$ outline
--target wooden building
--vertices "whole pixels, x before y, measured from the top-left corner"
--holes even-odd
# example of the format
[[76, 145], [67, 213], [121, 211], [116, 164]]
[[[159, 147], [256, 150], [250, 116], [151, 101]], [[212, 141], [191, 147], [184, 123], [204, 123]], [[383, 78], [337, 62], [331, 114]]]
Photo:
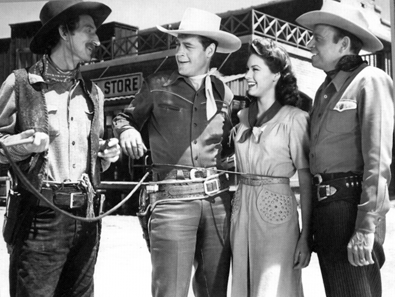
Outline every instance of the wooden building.
[[[245, 68], [249, 44], [254, 37], [271, 38], [284, 46], [290, 54], [299, 87], [306, 99], [313, 98], [318, 86], [324, 79], [325, 74], [311, 65], [311, 55], [307, 45], [312, 36], [311, 32], [297, 25], [294, 20], [305, 12], [319, 9], [326, 0], [262, 0], [262, 5], [218, 14], [222, 18], [221, 29], [233, 33], [242, 40], [241, 50], [229, 55], [216, 53], [211, 66], [218, 68], [224, 80], [236, 95], [236, 103], [243, 108], [243, 99], [247, 93], [243, 75]], [[176, 69], [174, 37], [153, 28], [142, 30], [135, 26], [114, 22], [102, 24], [97, 33], [101, 42], [93, 60], [82, 67], [83, 75], [93, 80], [101, 87], [105, 94], [106, 137], [112, 137], [111, 119], [128, 105], [140, 87], [144, 77], [159, 70]], [[13, 69], [26, 67], [40, 58], [29, 51], [29, 42], [41, 25], [38, 21], [11, 25], [11, 39], [0, 39], [0, 82], [2, 82]], [[383, 17], [383, 9], [379, 4], [389, 0], [343, 0], [342, 2], [360, 6], [365, 12], [374, 32], [384, 44], [384, 50], [374, 54], [365, 53], [364, 57], [370, 64], [381, 68], [389, 74], [393, 73], [391, 53], [391, 32], [390, 19]], [[121, 159], [109, 172], [105, 178], [109, 180], [129, 180], [130, 164]], [[179, 23], [163, 25], [168, 28], [178, 28]]]

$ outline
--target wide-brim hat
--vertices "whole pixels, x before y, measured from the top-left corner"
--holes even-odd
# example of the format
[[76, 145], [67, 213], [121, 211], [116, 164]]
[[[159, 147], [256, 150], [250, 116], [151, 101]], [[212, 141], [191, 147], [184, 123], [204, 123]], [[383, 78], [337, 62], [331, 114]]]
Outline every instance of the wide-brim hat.
[[47, 35], [50, 33], [62, 23], [68, 20], [70, 17], [74, 17], [80, 15], [88, 15], [92, 17], [97, 28], [102, 24], [111, 12], [110, 8], [102, 3], [96, 2], [77, 0], [64, 0], [60, 1], [50, 1], [45, 4], [41, 10], [40, 15], [42, 26], [33, 38], [30, 44], [30, 49], [33, 53], [40, 54], [44, 54], [48, 45], [48, 40]]
[[237, 51], [241, 46], [241, 40], [233, 34], [220, 30], [221, 18], [215, 14], [202, 10], [194, 8], [187, 8], [180, 23], [178, 30], [169, 30], [157, 25], [156, 27], [161, 31], [176, 37], [180, 34], [187, 34], [204, 36], [218, 42], [217, 52], [222, 53], [229, 53]]
[[355, 7], [334, 1], [326, 1], [320, 10], [311, 11], [304, 14], [297, 18], [296, 22], [305, 27], [313, 31], [315, 25], [321, 24], [336, 27], [349, 32], [356, 36], [362, 41], [363, 45], [362, 49], [372, 52], [375, 52], [383, 49], [383, 45], [379, 39], [370, 31], [368, 23], [361, 10]]

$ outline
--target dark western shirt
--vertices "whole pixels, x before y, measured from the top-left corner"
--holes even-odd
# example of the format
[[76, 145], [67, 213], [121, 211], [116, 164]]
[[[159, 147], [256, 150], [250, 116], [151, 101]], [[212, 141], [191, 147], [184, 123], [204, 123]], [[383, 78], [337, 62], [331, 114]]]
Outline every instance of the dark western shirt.
[[[128, 108], [114, 119], [114, 131], [118, 135], [127, 129], [141, 129], [144, 124], [148, 124], [149, 141], [153, 163], [183, 165], [197, 167], [220, 167], [223, 144], [227, 143], [231, 127], [230, 118], [228, 112], [232, 96], [226, 100], [224, 84], [218, 78], [211, 76], [213, 92], [218, 111], [209, 121], [206, 116], [206, 98], [204, 84], [196, 91], [188, 79], [177, 72], [167, 72], [153, 75], [145, 80], [141, 89]], [[160, 168], [156, 171], [162, 173], [168, 172], [170, 168]]]

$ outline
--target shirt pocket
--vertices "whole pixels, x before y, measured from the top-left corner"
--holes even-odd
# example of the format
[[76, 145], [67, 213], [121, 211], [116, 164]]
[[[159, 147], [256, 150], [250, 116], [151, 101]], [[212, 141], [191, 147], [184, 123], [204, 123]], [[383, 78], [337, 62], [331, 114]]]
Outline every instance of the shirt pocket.
[[158, 104], [158, 107], [162, 110], [168, 112], [180, 112], [181, 110], [181, 108], [177, 106], [168, 104], [165, 104], [161, 103], [163, 104]]
[[[166, 123], [167, 127], [172, 127], [176, 124], [176, 126], [179, 125], [180, 122], [184, 122], [187, 118], [188, 116], [183, 108], [178, 106], [166, 103], [162, 103], [158, 104], [156, 109], [154, 109], [154, 115], [157, 119], [159, 123]], [[173, 128], [178, 129], [181, 127], [175, 127]]]
[[48, 111], [49, 131], [49, 136], [55, 137], [59, 135], [60, 133], [60, 125], [58, 111], [58, 107], [55, 105], [48, 105], [47, 107]]
[[341, 99], [328, 113], [327, 123], [326, 127], [329, 132], [341, 134], [348, 133], [354, 131], [357, 127], [358, 123], [357, 116], [357, 103], [355, 99]]

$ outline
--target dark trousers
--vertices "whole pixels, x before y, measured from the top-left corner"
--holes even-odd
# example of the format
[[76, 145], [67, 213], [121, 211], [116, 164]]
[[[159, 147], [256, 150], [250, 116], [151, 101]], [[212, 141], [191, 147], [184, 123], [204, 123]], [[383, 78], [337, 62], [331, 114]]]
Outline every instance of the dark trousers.
[[192, 267], [196, 267], [193, 282], [193, 290], [196, 297], [226, 297], [227, 285], [230, 266], [230, 248], [229, 233], [230, 211], [230, 198], [228, 193], [224, 193], [219, 196], [205, 199], [180, 202], [173, 202], [157, 205], [152, 214], [150, 225], [150, 235], [152, 270], [152, 294], [156, 297], [184, 297], [188, 295], [189, 286], [191, 278]]
[[[100, 232], [100, 223], [85, 223], [69, 218], [46, 207], [34, 207], [24, 223], [24, 227], [19, 234], [14, 247], [10, 256], [10, 267], [9, 276], [11, 297], [26, 297], [33, 296], [52, 297], [50, 296], [84, 297], [93, 296], [93, 275], [98, 251]], [[73, 214], [83, 215], [83, 211], [73, 211]]]
[[351, 199], [332, 201], [327, 201], [316, 204], [313, 211], [313, 221], [314, 249], [317, 253], [327, 297], [378, 297], [382, 295], [380, 267], [384, 264], [385, 258], [382, 245], [383, 239], [379, 233], [375, 234], [375, 240], [373, 252], [373, 259], [375, 263], [371, 265], [359, 267], [354, 267], [349, 263], [347, 255], [347, 245], [354, 232], [355, 224], [357, 213], [357, 202]]

